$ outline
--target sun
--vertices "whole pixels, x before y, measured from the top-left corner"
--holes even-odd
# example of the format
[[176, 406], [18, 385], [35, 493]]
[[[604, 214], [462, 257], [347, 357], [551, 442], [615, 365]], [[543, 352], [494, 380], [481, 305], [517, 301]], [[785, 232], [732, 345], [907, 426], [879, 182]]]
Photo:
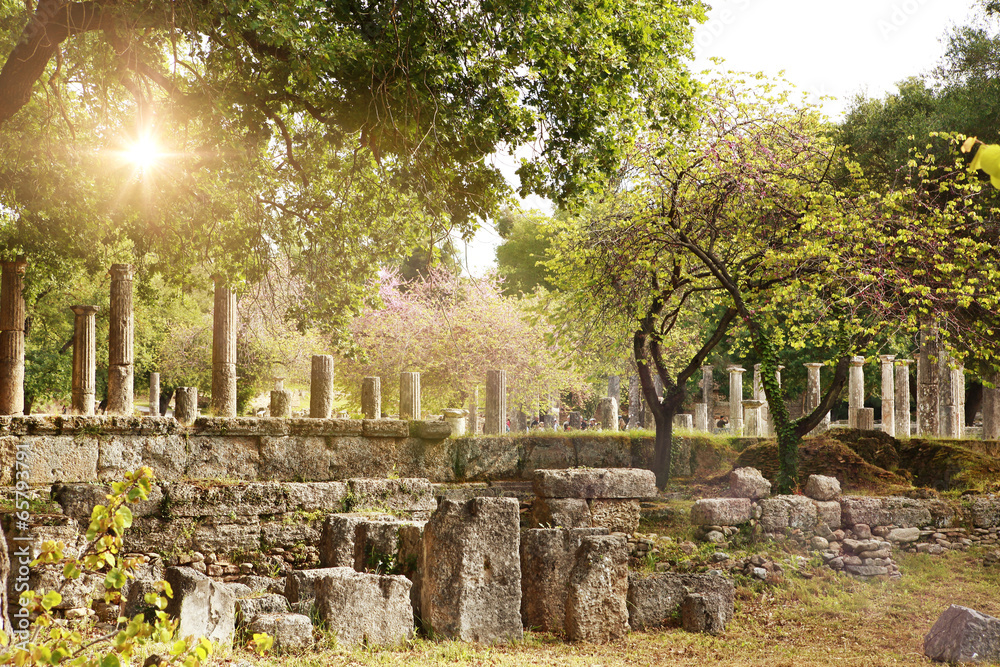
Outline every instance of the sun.
[[133, 164], [135, 167], [144, 171], [149, 169], [155, 165], [162, 156], [162, 152], [159, 146], [153, 137], [149, 135], [143, 135], [126, 147], [124, 153], [126, 160]]

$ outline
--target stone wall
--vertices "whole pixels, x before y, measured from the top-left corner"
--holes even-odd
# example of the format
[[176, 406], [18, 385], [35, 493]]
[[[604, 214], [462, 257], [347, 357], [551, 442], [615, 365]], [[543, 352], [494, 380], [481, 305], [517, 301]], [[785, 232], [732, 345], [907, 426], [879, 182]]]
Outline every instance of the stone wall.
[[421, 421], [326, 419], [200, 418], [187, 427], [168, 417], [0, 416], [0, 486], [13, 484], [14, 464], [20, 446], [30, 485], [81, 482], [106, 482], [121, 479], [124, 473], [144, 465], [152, 467], [158, 480], [209, 479], [295, 481], [335, 481], [358, 477], [395, 476], [427, 478], [434, 482], [526, 478], [538, 468], [595, 467], [649, 467], [652, 459], [652, 437], [613, 436], [450, 438], [450, 425], [443, 421]]

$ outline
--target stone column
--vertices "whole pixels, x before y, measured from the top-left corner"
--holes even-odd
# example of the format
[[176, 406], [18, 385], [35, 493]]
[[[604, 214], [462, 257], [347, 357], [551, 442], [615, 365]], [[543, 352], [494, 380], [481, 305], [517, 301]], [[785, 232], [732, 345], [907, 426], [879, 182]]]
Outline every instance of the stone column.
[[77, 305], [70, 308], [75, 314], [72, 377], [72, 409], [74, 414], [87, 415], [94, 415], [96, 379], [96, 331], [95, 314], [99, 311], [99, 306]]
[[479, 417], [479, 409], [478, 405], [479, 401], [479, 389], [477, 385], [473, 390], [469, 404], [468, 428], [467, 430], [469, 435], [474, 436], [480, 434]]
[[856, 418], [857, 424], [856, 429], [869, 431], [874, 430], [874, 408], [861, 408], [856, 410]]
[[994, 373], [983, 379], [994, 385], [993, 389], [984, 385], [983, 392], [982, 410], [983, 414], [983, 440], [1000, 440], [1000, 373]]
[[602, 430], [618, 431], [618, 410], [617, 401], [611, 397], [606, 397], [599, 400], [596, 416]]
[[235, 291], [219, 276], [215, 276], [213, 328], [213, 342], [211, 404], [212, 411], [216, 417], [235, 417], [237, 413], [237, 377], [236, 372], [237, 318], [237, 303]]
[[507, 379], [505, 370], [487, 370], [485, 404], [485, 422], [483, 428], [483, 433], [489, 435], [504, 434], [506, 430], [505, 420], [507, 412]]
[[704, 403], [695, 403], [694, 422], [694, 428], [699, 431], [706, 432], [710, 432], [710, 429], [708, 417], [708, 405]]
[[515, 414], [514, 427], [514, 432], [527, 432], [528, 428], [528, 422], [526, 413], [523, 410], [523, 406], [518, 408]]
[[741, 434], [743, 429], [744, 423], [742, 407], [743, 393], [743, 386], [742, 375], [746, 369], [735, 365], [727, 368], [730, 375], [730, 389], [729, 394], [730, 416], [730, 429], [733, 434]]
[[621, 391], [621, 379], [620, 375], [610, 375], [608, 382], [608, 396], [613, 398], [617, 401], [620, 401]]
[[[939, 432], [940, 436], [953, 439], [959, 437], [959, 422], [958, 409], [959, 401], [956, 380], [955, 370], [952, 366], [952, 359], [946, 350], [941, 348], [938, 361], [939, 397]], [[961, 379], [964, 386], [964, 373]]]
[[687, 413], [674, 414], [673, 424], [675, 429], [680, 429], [693, 430], [694, 426], [692, 414]]
[[114, 264], [111, 268], [109, 323], [109, 338], [108, 396], [107, 413], [130, 415], [135, 411], [133, 405], [134, 381], [134, 348], [133, 344], [134, 328], [133, 301], [133, 267], [128, 264]]
[[937, 330], [934, 326], [920, 332], [920, 350], [917, 361], [917, 434], [923, 436], [939, 436], [939, 370], [938, 357], [940, 356]]
[[910, 437], [911, 433], [910, 401], [909, 366], [913, 361], [909, 359], [895, 359], [894, 408], [895, 413], [894, 418], [896, 433], [896, 437]]
[[855, 429], [859, 428], [857, 417], [857, 411], [864, 407], [864, 372], [863, 367], [865, 358], [860, 356], [853, 356], [850, 362], [849, 377], [849, 409], [848, 426]]
[[160, 373], [150, 373], [149, 384], [149, 394], [150, 416], [160, 416], [159, 408], [160, 396]]
[[747, 437], [761, 437], [762, 433], [762, 424], [760, 418], [760, 410], [764, 403], [759, 400], [743, 400], [742, 405], [744, 413], [744, 422], [743, 435]]
[[953, 370], [953, 377], [952, 384], [955, 395], [955, 401], [957, 408], [957, 413], [956, 417], [957, 423], [957, 437], [961, 439], [965, 437], [965, 432], [966, 422], [965, 418], [966, 402], [966, 394], [964, 366], [960, 366]]
[[807, 384], [805, 398], [804, 411], [808, 415], [818, 407], [822, 399], [821, 382], [821, 370], [825, 364], [813, 362], [803, 364], [807, 369]]
[[291, 390], [279, 389], [272, 390], [270, 394], [270, 416], [273, 418], [290, 418], [292, 414], [291, 406], [292, 396]]
[[175, 391], [175, 401], [174, 416], [177, 421], [183, 424], [188, 424], [192, 423], [197, 419], [198, 413], [198, 394], [197, 387], [178, 387]]
[[568, 417], [569, 425], [572, 430], [579, 430], [581, 425], [582, 417], [580, 412], [576, 411], [571, 411]]
[[632, 374], [629, 379], [629, 420], [627, 426], [628, 430], [630, 430], [642, 428], [643, 408], [643, 403], [641, 393], [640, 381], [638, 375]]
[[751, 399], [757, 401], [766, 402], [766, 395], [762, 384], [761, 371], [762, 363], [758, 363], [754, 365], [753, 374], [753, 381]]
[[23, 278], [27, 265], [23, 256], [19, 256], [16, 260], [2, 263], [2, 277], [0, 277], [0, 415], [22, 415], [24, 411], [24, 332], [25, 306], [22, 294], [23, 290]]
[[701, 384], [702, 400], [706, 405], [710, 413], [711, 412], [713, 388], [714, 388], [713, 373], [713, 365], [703, 365], [701, 368], [703, 374]]
[[420, 374], [417, 372], [401, 372], [400, 379], [399, 419], [404, 420], [417, 420], [421, 419], [420, 388]]
[[894, 365], [895, 355], [880, 355], [881, 369], [881, 416], [882, 432], [894, 437], [896, 436], [895, 415], [894, 403], [895, 399]]
[[381, 381], [380, 377], [374, 376], [363, 377], [361, 392], [361, 410], [365, 419], [381, 419]]
[[[310, 398], [310, 418], [326, 419], [331, 417], [332, 413], [334, 394], [333, 386], [335, 374], [334, 359], [332, 355], [313, 355], [311, 359]], [[370, 418], [379, 418], [379, 414]]]

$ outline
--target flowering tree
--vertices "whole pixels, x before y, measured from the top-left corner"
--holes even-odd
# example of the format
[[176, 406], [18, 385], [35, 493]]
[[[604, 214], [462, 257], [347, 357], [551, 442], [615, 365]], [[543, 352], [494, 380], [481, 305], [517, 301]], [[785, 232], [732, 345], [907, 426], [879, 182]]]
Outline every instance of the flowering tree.
[[358, 405], [363, 376], [383, 377], [383, 406], [398, 402], [398, 373], [412, 370], [421, 373], [422, 409], [433, 412], [445, 408], [466, 406], [476, 386], [484, 384], [487, 369], [506, 369], [510, 405], [536, 406], [540, 399], [564, 389], [580, 389], [585, 385], [546, 342], [545, 336], [552, 331], [548, 323], [531, 317], [521, 301], [503, 295], [499, 281], [494, 278], [468, 280], [435, 269], [426, 278], [403, 283], [395, 273], [382, 272], [378, 286], [380, 305], [367, 308], [350, 326], [349, 333], [356, 352], [338, 364], [338, 383]]

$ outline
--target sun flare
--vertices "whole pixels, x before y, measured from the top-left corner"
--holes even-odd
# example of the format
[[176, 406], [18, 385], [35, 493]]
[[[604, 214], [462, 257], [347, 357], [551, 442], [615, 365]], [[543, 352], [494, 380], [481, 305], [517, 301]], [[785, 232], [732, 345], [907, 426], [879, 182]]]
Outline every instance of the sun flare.
[[126, 159], [136, 167], [143, 170], [147, 170], [155, 165], [162, 155], [160, 148], [155, 139], [148, 135], [143, 135], [128, 146], [124, 152]]

